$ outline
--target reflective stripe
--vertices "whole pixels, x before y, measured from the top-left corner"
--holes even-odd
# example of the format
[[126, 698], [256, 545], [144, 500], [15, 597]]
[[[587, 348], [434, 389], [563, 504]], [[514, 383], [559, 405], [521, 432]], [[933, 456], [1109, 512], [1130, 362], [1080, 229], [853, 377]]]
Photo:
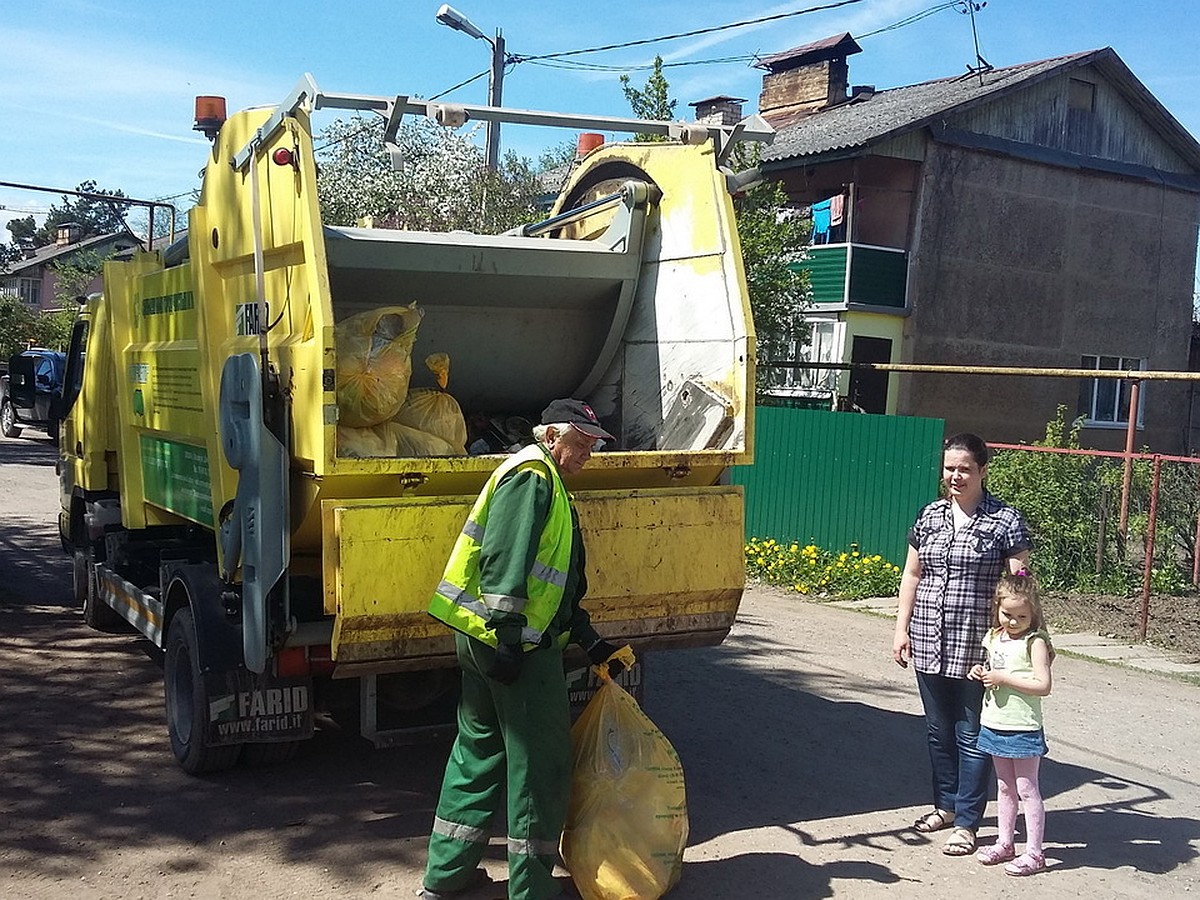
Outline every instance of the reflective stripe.
[[469, 519], [462, 528], [462, 533], [466, 535], [476, 542], [482, 544], [484, 539], [485, 527]]
[[[464, 589], [459, 588], [448, 581], [443, 580], [438, 586], [437, 593], [448, 600], [453, 604], [466, 610], [487, 622], [489, 616], [489, 610], [485, 604], [472, 596]], [[521, 639], [523, 643], [540, 644], [544, 637], [544, 632], [531, 627], [526, 626], [522, 628]]]
[[527, 598], [510, 595], [484, 593], [483, 602], [488, 609], [503, 612], [522, 613], [526, 605]]
[[531, 576], [545, 582], [564, 589], [567, 581], [567, 573], [553, 568], [540, 562], [535, 560], [531, 570]]
[[452, 822], [435, 816], [432, 832], [456, 840], [468, 843], [486, 844], [489, 839], [488, 833], [484, 829]]
[[528, 856], [557, 856], [559, 847], [558, 841], [529, 838], [516, 838], [509, 836], [507, 840], [507, 848], [509, 853]]

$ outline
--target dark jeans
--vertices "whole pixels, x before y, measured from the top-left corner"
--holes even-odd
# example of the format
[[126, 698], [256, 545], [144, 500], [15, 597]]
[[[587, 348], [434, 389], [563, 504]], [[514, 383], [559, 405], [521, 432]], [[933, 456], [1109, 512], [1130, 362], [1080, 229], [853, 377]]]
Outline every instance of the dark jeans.
[[976, 747], [980, 726], [980, 718], [984, 689], [982, 682], [917, 672], [916, 676], [927, 722], [934, 802], [937, 809], [955, 812], [954, 826], [977, 829], [986, 807], [992, 772], [992, 757]]

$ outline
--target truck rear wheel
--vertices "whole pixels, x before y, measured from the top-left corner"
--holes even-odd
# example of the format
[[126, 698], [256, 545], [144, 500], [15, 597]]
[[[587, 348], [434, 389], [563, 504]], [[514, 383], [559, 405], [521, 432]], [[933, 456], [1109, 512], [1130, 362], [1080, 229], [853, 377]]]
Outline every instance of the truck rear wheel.
[[17, 420], [16, 418], [15, 409], [10, 401], [6, 399], [0, 406], [0, 432], [6, 437], [19, 437], [23, 429], [16, 424]]
[[93, 550], [89, 547], [85, 549], [77, 548], [73, 550], [73, 589], [75, 599], [81, 610], [85, 624], [91, 628], [103, 632], [110, 633], [124, 630], [124, 621], [119, 614], [99, 598]]
[[237, 761], [241, 745], [212, 746], [208, 742], [207, 729], [208, 697], [198, 657], [195, 627], [191, 610], [184, 608], [175, 613], [169, 628], [164, 661], [164, 685], [169, 736], [172, 750], [181, 767], [191, 775], [231, 768]]

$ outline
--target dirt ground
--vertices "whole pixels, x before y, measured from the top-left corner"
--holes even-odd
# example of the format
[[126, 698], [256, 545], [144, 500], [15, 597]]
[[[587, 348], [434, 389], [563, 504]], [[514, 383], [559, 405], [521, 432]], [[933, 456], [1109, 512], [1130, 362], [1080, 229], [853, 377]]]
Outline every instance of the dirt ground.
[[[1140, 640], [1141, 597], [1123, 597], [1102, 595], [1069, 594], [1052, 594], [1046, 597], [1045, 610], [1052, 633], [1092, 633], [1133, 642]], [[1193, 594], [1175, 596], [1155, 594], [1150, 599], [1145, 642], [1182, 655], [1184, 661], [1200, 663], [1200, 596]]]
[[[928, 807], [928, 771], [920, 707], [911, 674], [891, 662], [891, 622], [756, 586], [748, 589], [736, 627], [722, 646], [666, 653], [646, 660], [646, 711], [677, 747], [686, 772], [691, 830], [682, 883], [668, 896], [682, 900], [987, 896], [991, 898], [1044, 897], [1155, 898], [1200, 894], [1200, 688], [1162, 677], [1062, 656], [1055, 664], [1055, 692], [1047, 702], [1051, 754], [1043, 766], [1049, 870], [1030, 883], [940, 853], [941, 836], [916, 834], [910, 823]], [[448, 743], [376, 751], [351, 730], [319, 732], [289, 765], [196, 778], [180, 772], [170, 756], [163, 722], [161, 668], [141, 638], [88, 632], [69, 599], [69, 565], [56, 544], [53, 451], [46, 442], [0, 438], [0, 896], [38, 900], [109, 898], [410, 898], [420, 882], [426, 839]], [[505, 895], [502, 845], [497, 837], [485, 864], [495, 883], [463, 900], [498, 900]], [[994, 806], [982, 829], [983, 840], [995, 835]]]

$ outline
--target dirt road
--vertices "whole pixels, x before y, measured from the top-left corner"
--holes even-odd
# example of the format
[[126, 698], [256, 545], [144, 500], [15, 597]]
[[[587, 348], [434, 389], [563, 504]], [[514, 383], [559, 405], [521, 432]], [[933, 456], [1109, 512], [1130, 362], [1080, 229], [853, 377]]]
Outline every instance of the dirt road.
[[[646, 710], [676, 745], [688, 776], [691, 837], [683, 881], [670, 897], [687, 900], [895, 897], [1176, 897], [1200, 890], [1200, 687], [1067, 657], [1055, 663], [1055, 694], [1046, 702], [1051, 754], [1044, 767], [1050, 870], [1030, 883], [940, 854], [940, 845], [908, 827], [925, 805], [929, 778], [913, 677], [890, 662], [890, 622], [757, 588], [748, 591], [735, 632], [723, 646], [652, 657], [647, 666]], [[0, 439], [0, 895], [15, 898], [156, 898], [411, 897], [420, 880], [426, 837], [447, 744], [376, 752], [354, 733], [321, 731], [292, 764], [273, 770], [239, 770], [209, 778], [187, 777], [172, 763], [163, 722], [160, 669], [142, 640], [87, 631], [69, 600], [69, 564], [56, 545], [54, 451], [46, 441]], [[504, 881], [503, 851], [496, 843], [487, 867], [498, 883]], [[501, 883], [466, 900], [503, 897]]]

